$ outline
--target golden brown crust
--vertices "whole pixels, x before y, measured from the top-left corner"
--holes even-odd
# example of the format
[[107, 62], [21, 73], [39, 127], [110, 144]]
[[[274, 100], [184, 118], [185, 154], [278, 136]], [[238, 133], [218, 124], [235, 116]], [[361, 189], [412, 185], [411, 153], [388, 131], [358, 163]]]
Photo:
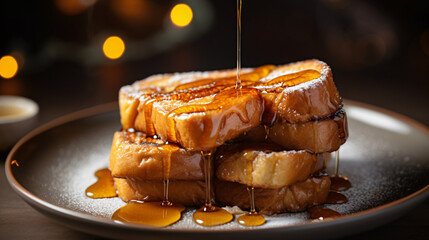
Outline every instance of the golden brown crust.
[[[118, 195], [123, 201], [128, 202], [132, 200], [145, 201], [162, 201], [164, 196], [163, 187], [163, 181], [143, 181], [115, 178], [114, 180]], [[169, 200], [175, 203], [179, 203], [188, 206], [198, 206], [203, 205], [205, 198], [205, 185], [204, 181], [169, 181]]]
[[[330, 187], [330, 181], [329, 177], [313, 177], [301, 182], [299, 182], [292, 185], [276, 189], [271, 189], [255, 188], [254, 192], [256, 209], [262, 213], [270, 215], [274, 213], [285, 212], [293, 212], [305, 210], [307, 207], [324, 203], [326, 201]], [[243, 209], [247, 209], [250, 207], [249, 196], [245, 185], [237, 183], [216, 180], [215, 183], [216, 203], [232, 206], [237, 206]]]
[[[342, 100], [338, 92], [334, 83], [331, 69], [327, 64], [321, 61], [313, 59], [289, 64], [277, 67], [270, 75], [275, 76], [281, 73], [286, 73], [309, 69], [313, 69], [320, 72], [321, 76], [317, 79], [290, 87], [286, 88], [279, 94], [275, 96], [276, 100], [279, 104], [276, 110], [277, 114], [277, 117], [283, 121], [294, 123], [324, 118], [334, 113], [342, 107]], [[264, 97], [265, 100], [273, 97]]]
[[319, 121], [311, 121], [302, 123], [288, 124], [283, 124], [279, 122], [270, 127], [269, 139], [274, 142], [284, 147], [285, 149], [308, 150], [314, 153], [332, 152], [338, 150], [341, 145], [344, 144], [348, 137], [348, 132], [347, 117], [344, 111], [341, 114], [337, 115], [332, 118]]
[[[237, 98], [231, 98], [219, 108], [212, 110], [195, 113], [186, 113], [178, 114], [173, 116], [169, 113], [180, 106], [194, 106], [210, 102], [210, 98], [195, 100], [188, 103], [176, 103], [172, 104], [171, 101], [164, 101], [153, 104], [152, 115], [152, 120], [156, 134], [163, 139], [172, 142], [176, 142], [181, 146], [192, 151], [210, 150], [221, 145], [226, 141], [230, 140], [236, 137], [240, 134], [257, 126], [260, 124], [260, 116], [263, 111], [262, 99], [255, 90], [249, 93], [241, 95]], [[169, 117], [173, 117], [174, 126], [172, 130], [169, 125]], [[175, 132], [173, 136], [170, 135], [171, 132]]]
[[[259, 125], [262, 120], [266, 122], [272, 120], [294, 123], [323, 118], [336, 112], [342, 105], [342, 101], [334, 84], [329, 66], [323, 62], [316, 60], [308, 60], [277, 67], [267, 76], [261, 79], [260, 82], [267, 82], [278, 76], [304, 70], [311, 69], [319, 71], [321, 76], [316, 79], [293, 86], [284, 88], [281, 92], [268, 92], [261, 89], [261, 97], [250, 95], [243, 97], [237, 102], [216, 111], [204, 111], [200, 113], [181, 113], [173, 116], [169, 115], [173, 109], [188, 105], [206, 104], [213, 100], [213, 95], [189, 101], [175, 100], [153, 100], [148, 93], [159, 91], [167, 92], [182, 84], [208, 78], [231, 77], [236, 73], [232, 70], [206, 72], [158, 75], [122, 88], [119, 95], [121, 122], [124, 128], [135, 128], [151, 135], [156, 134], [164, 140], [177, 143], [187, 149], [194, 150], [208, 150], [221, 145], [225, 142], [234, 138], [241, 133]], [[248, 120], [243, 121], [235, 111], [237, 109], [246, 109]], [[218, 129], [214, 128], [213, 119], [217, 123], [221, 122]], [[214, 133], [219, 132], [215, 137], [209, 138], [210, 133]], [[169, 121], [174, 123], [174, 127], [167, 127]], [[264, 117], [260, 118], [262, 111], [265, 107]], [[245, 73], [253, 70], [246, 69]], [[172, 116], [174, 120], [169, 120]]]
[[326, 163], [330, 158], [330, 153], [320, 154], [312, 154], [306, 151], [274, 151], [246, 149], [241, 151], [228, 150], [229, 153], [223, 154], [224, 150], [220, 149], [216, 161], [216, 176], [219, 180], [240, 183], [249, 186], [253, 186], [259, 188], [279, 188], [293, 184], [306, 179], [311, 175], [323, 169]]
[[[284, 212], [293, 212], [305, 210], [307, 207], [320, 204], [326, 201], [330, 186], [330, 181], [329, 177], [313, 177], [301, 182], [299, 182], [292, 185], [276, 189], [271, 189], [255, 188], [255, 205], [258, 210], [265, 214], [270, 214]], [[143, 201], [163, 201], [163, 181], [137, 181], [114, 178], [115, 186], [121, 199], [126, 202], [134, 200]], [[169, 200], [173, 202], [182, 204], [188, 206], [199, 206], [203, 205], [205, 198], [205, 185], [203, 181], [170, 181], [169, 190]], [[245, 209], [250, 208], [249, 196], [245, 185], [237, 183], [216, 180], [214, 184], [214, 188], [216, 203], [224, 205], [235, 206]]]
[[[344, 111], [340, 110], [337, 114], [325, 119], [298, 123], [290, 123], [278, 121], [268, 128], [268, 139], [274, 143], [282, 146], [286, 150], [307, 150], [316, 153], [332, 152], [338, 150], [341, 145], [344, 144], [348, 137], [347, 117]], [[262, 125], [252, 129], [234, 140], [236, 142], [245, 141], [264, 142], [266, 138], [266, 128]]]
[[161, 140], [148, 137], [143, 133], [137, 132], [137, 133], [122, 131], [114, 134], [110, 157], [110, 167], [113, 177], [136, 179], [137, 180], [163, 180], [166, 176], [168, 179], [183, 180], [204, 180], [203, 160], [201, 156], [200, 152], [194, 152], [188, 151], [173, 144], [166, 144]]

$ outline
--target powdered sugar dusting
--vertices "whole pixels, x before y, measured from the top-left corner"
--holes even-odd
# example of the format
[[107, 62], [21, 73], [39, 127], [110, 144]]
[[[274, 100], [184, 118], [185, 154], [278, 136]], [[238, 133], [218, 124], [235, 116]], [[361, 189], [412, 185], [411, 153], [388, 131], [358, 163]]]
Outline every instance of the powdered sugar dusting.
[[[113, 132], [120, 128], [117, 111], [66, 124], [49, 131], [32, 140], [19, 151], [17, 160], [21, 166], [14, 173], [18, 181], [28, 190], [45, 201], [64, 208], [109, 220], [114, 211], [125, 204], [119, 198], [93, 199], [86, 197], [84, 192], [87, 187], [96, 181], [94, 175], [95, 171], [108, 166], [108, 159]], [[342, 193], [349, 198], [349, 203], [338, 205], [325, 205], [345, 215], [383, 205], [409, 195], [426, 186], [429, 181], [429, 164], [427, 160], [429, 153], [429, 135], [410, 124], [410, 133], [406, 135], [384, 129], [378, 128], [349, 118], [350, 138], [340, 151], [340, 173], [350, 179], [353, 187]], [[221, 226], [209, 228], [203, 227], [193, 222], [192, 215], [196, 208], [189, 208], [182, 214], [182, 220], [166, 228], [199, 231], [211, 231], [263, 229], [274, 227], [284, 227], [313, 222], [307, 212], [278, 214], [271, 216], [265, 216], [267, 221], [263, 226], [249, 228], [240, 225], [236, 222], [237, 214], [232, 222]], [[332, 173], [333, 169], [333, 160], [327, 170]], [[346, 105], [346, 109], [354, 107]]]

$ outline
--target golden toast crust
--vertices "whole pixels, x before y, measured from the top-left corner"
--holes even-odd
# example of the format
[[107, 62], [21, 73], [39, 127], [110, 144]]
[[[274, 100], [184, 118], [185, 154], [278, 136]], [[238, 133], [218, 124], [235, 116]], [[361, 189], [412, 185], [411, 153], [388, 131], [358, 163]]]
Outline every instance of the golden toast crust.
[[[281, 212], [293, 212], [305, 210], [308, 207], [324, 203], [326, 201], [329, 191], [330, 185], [330, 181], [329, 177], [311, 177], [304, 181], [293, 184], [293, 185], [275, 189], [254, 188], [255, 208], [262, 213], [269, 215]], [[243, 209], [249, 209], [250, 205], [248, 193], [245, 185], [237, 183], [223, 181], [215, 181], [215, 190], [217, 203], [232, 206], [237, 206]]]
[[[342, 105], [342, 101], [333, 82], [331, 70], [326, 63], [316, 60], [309, 60], [276, 67], [263, 67], [243, 70], [244, 75], [258, 82], [249, 84], [243, 88], [246, 92], [235, 99], [231, 97], [218, 97], [223, 100], [218, 109], [209, 109], [200, 106], [214, 105], [213, 100], [224, 92], [222, 80], [231, 83], [235, 74], [233, 70], [156, 75], [122, 88], [119, 95], [121, 122], [124, 128], [134, 128], [152, 135], [157, 135], [164, 140], [177, 143], [188, 150], [209, 150], [219, 146], [246, 131], [263, 123], [268, 124], [278, 121], [295, 123], [324, 118], [336, 112]], [[280, 84], [266, 85], [268, 83], [284, 75], [316, 70], [319, 78], [287, 87]], [[198, 84], [194, 87], [191, 83], [202, 82], [211, 86], [207, 81], [219, 84], [211, 87], [200, 89]], [[183, 108], [198, 109], [198, 111], [183, 112]], [[180, 87], [189, 85], [188, 94]], [[246, 89], [258, 89], [258, 95]], [[216, 79], [224, 79], [216, 82]]]
[[204, 180], [203, 160], [200, 152], [194, 152], [188, 151], [173, 144], [166, 144], [161, 140], [148, 137], [143, 133], [133, 133], [125, 131], [121, 131], [114, 134], [110, 157], [110, 168], [113, 177], [120, 178], [126, 178], [138, 180], [161, 180], [165, 179], [184, 180]]
[[255, 142], [263, 142], [267, 139], [276, 144], [283, 146], [283, 149], [288, 150], [307, 150], [313, 153], [317, 153], [332, 152], [338, 150], [341, 145], [344, 144], [348, 137], [348, 132], [347, 115], [342, 109], [334, 115], [328, 118], [317, 120], [297, 123], [275, 122], [272, 126], [268, 127], [268, 135], [266, 134], [267, 129], [262, 125], [254, 128], [233, 140], [235, 142], [246, 142], [250, 141]]
[[[229, 149], [225, 151], [221, 148], [218, 152], [218, 156], [215, 160], [216, 168], [216, 177], [220, 180], [224, 181], [235, 182], [249, 186], [266, 189], [271, 188], [279, 188], [293, 184], [297, 182], [303, 181], [313, 174], [324, 169], [325, 163], [331, 158], [329, 153], [315, 155], [305, 151], [283, 151], [253, 150], [246, 149], [241, 151], [233, 146], [228, 146]], [[222, 152], [228, 152], [225, 154]]]
[[[163, 189], [163, 181], [144, 181], [124, 179], [114, 178], [115, 186], [119, 196], [123, 201], [128, 202], [133, 200], [144, 201], [162, 201], [164, 196]], [[205, 198], [205, 185], [204, 181], [184, 181], [178, 180], [169, 182], [169, 200], [175, 203], [179, 203], [188, 206], [199, 206], [204, 204]], [[211, 196], [215, 196], [213, 192]]]

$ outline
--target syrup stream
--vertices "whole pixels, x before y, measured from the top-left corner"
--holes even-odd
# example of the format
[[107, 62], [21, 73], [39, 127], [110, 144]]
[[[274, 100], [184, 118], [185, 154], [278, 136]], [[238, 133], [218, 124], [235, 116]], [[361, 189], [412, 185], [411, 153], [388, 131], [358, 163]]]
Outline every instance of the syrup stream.
[[205, 226], [215, 226], [224, 224], [230, 222], [233, 218], [232, 214], [225, 210], [221, 208], [212, 205], [211, 198], [211, 175], [210, 177], [211, 169], [211, 163], [212, 151], [202, 151], [201, 153], [203, 157], [204, 163], [204, 169], [206, 188], [206, 194], [205, 205], [196, 211], [193, 216], [194, 221], [198, 224]]
[[202, 151], [201, 153], [203, 157], [204, 165], [204, 170], [206, 189], [205, 206], [212, 209], [211, 194], [211, 178], [210, 174], [211, 166], [211, 156], [212, 152], [210, 151], [206, 152]]
[[163, 206], [171, 206], [172, 204], [169, 200], [168, 194], [169, 190], [168, 191], [169, 187], [169, 179], [165, 179], [163, 180], [163, 184], [164, 190], [163, 188], [164, 193], [164, 197], [162, 203]]
[[163, 187], [164, 195], [162, 203], [162, 206], [172, 206], [172, 204], [169, 200], [169, 180], [171, 164], [171, 156], [172, 150], [170, 150], [168, 156], [163, 158]]
[[256, 213], [255, 207], [254, 194], [254, 188], [253, 186], [251, 187], [247, 187], [247, 190], [249, 194], [250, 200], [250, 213]]
[[335, 155], [335, 177], [338, 177], [339, 167], [339, 150], [336, 150]]
[[340, 213], [332, 209], [323, 207], [324, 206], [314, 206], [316, 207], [309, 208], [308, 211], [310, 214], [310, 218], [312, 219], [323, 220], [330, 219], [338, 217], [342, 216], [341, 215]]
[[249, 194], [250, 202], [250, 212], [243, 215], [238, 218], [237, 220], [239, 224], [247, 226], [257, 226], [261, 225], [265, 223], [265, 219], [262, 215], [257, 212], [255, 208], [254, 192], [254, 188], [253, 186], [249, 187], [248, 185], [247, 190]]
[[337, 150], [335, 154], [335, 176], [333, 177], [331, 177], [331, 190], [338, 191], [343, 191], [349, 189], [351, 186], [351, 184], [347, 177], [342, 177], [344, 176], [339, 175], [339, 150]]
[[240, 77], [241, 71], [241, 16], [242, 4], [242, 0], [237, 0], [237, 72], [236, 89], [240, 89], [242, 88], [241, 81], [241, 75]]

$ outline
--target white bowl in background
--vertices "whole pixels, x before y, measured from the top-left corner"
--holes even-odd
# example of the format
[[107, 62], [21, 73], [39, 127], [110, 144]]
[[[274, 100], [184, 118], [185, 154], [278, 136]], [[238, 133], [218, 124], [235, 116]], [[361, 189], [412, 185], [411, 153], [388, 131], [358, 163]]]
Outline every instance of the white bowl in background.
[[37, 103], [32, 100], [23, 97], [17, 96], [0, 96], [0, 151], [2, 152], [6, 151], [12, 147], [21, 137], [31, 130], [32, 127], [34, 127], [34, 122], [39, 111], [39, 107]]

